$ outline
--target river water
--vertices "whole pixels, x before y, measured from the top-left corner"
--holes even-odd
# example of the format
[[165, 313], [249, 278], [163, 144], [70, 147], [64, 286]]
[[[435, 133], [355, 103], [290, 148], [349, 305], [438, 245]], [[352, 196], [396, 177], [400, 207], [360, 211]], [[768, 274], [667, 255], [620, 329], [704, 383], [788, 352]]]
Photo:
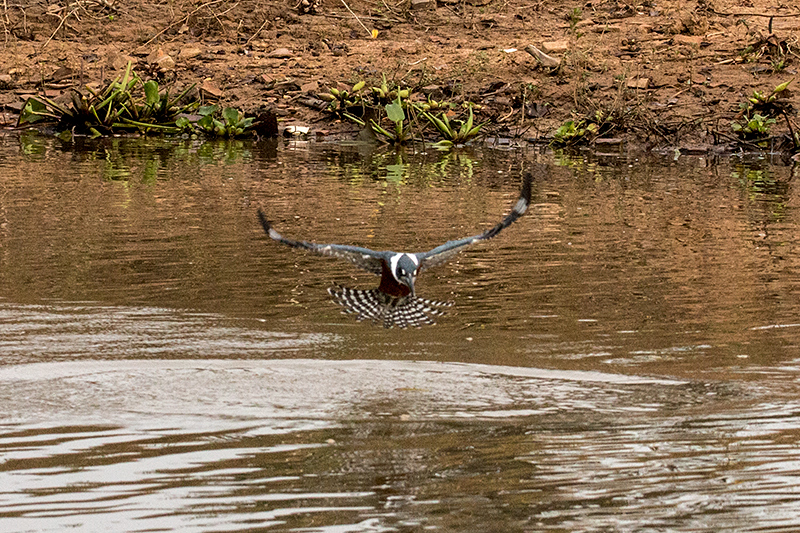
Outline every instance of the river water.
[[[394, 152], [355, 145], [105, 139], [71, 144], [27, 134], [0, 138], [0, 530], [5, 531], [306, 531], [796, 531], [800, 529], [800, 206], [798, 168], [763, 159], [609, 155], [567, 156], [526, 151]], [[391, 331], [342, 314], [325, 290], [334, 284], [373, 289], [378, 279], [343, 261], [293, 250], [265, 238], [255, 213], [260, 206], [283, 234], [296, 239], [417, 252], [483, 230], [498, 222], [516, 201], [523, 170], [536, 173], [531, 210], [494, 240], [477, 245], [417, 279], [417, 295], [454, 304], [436, 326]]]

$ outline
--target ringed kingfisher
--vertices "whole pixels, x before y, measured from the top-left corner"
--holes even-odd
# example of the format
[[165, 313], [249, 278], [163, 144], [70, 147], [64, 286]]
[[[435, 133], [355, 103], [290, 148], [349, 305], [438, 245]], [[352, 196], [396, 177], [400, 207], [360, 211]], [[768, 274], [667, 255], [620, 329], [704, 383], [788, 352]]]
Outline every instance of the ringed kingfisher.
[[434, 324], [433, 316], [444, 314], [442, 308], [452, 306], [453, 302], [442, 302], [416, 297], [414, 286], [417, 275], [426, 270], [444, 263], [469, 245], [493, 238], [525, 213], [530, 203], [532, 174], [525, 174], [519, 198], [512, 210], [500, 223], [480, 234], [447, 242], [426, 252], [408, 253], [389, 251], [376, 251], [362, 247], [333, 244], [318, 244], [305, 241], [297, 241], [284, 237], [274, 229], [262, 210], [258, 209], [258, 215], [264, 230], [270, 238], [285, 245], [347, 260], [364, 270], [382, 276], [377, 289], [365, 290], [352, 289], [338, 285], [327, 290], [338, 304], [344, 308], [344, 312], [357, 314], [358, 321], [368, 319], [389, 328], [396, 326], [402, 328], [410, 326], [419, 327], [425, 324]]

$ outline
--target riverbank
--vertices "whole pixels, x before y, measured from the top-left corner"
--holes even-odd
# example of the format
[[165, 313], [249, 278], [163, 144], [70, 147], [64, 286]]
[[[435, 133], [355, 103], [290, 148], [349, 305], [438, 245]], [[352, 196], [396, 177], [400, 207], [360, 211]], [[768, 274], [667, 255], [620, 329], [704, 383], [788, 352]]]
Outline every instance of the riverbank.
[[[769, 138], [769, 148], [793, 152], [792, 134], [798, 127], [794, 82], [780, 96], [784, 111], [777, 111], [767, 133], [745, 136], [735, 130], [756, 112], [743, 109], [756, 90], [765, 95], [796, 76], [800, 57], [800, 9], [759, 0], [742, 9], [736, 1], [704, 2], [584, 3], [547, 1], [531, 3], [409, 1], [396, 4], [368, 1], [305, 3], [297, 8], [290, 4], [223, 0], [201, 1], [177, 0], [164, 6], [146, 1], [88, 0], [57, 5], [3, 8], [5, 41], [0, 59], [0, 103], [4, 125], [13, 125], [24, 99], [38, 93], [55, 99], [72, 88], [105, 84], [130, 61], [138, 73], [181, 87], [197, 82], [201, 98], [251, 112], [267, 109], [277, 112], [283, 126], [302, 125], [320, 137], [354, 138], [358, 127], [320, 111], [319, 95], [332, 87], [349, 87], [359, 81], [378, 86], [384, 74], [389, 81], [457, 104], [466, 101], [481, 105], [476, 121], [491, 121], [486, 131], [495, 137], [547, 143], [566, 121], [597, 123], [604, 139], [642, 149], [665, 148], [696, 152], [766, 147], [760, 140]], [[526, 50], [539, 51], [556, 61], [548, 67]]]

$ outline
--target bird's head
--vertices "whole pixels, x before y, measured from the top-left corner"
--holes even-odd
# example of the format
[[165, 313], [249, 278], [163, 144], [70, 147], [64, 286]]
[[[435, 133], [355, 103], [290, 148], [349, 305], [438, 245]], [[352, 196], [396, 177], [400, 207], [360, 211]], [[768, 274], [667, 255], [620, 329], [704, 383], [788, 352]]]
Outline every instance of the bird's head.
[[391, 268], [392, 274], [397, 282], [409, 288], [411, 295], [415, 295], [414, 285], [419, 265], [419, 261], [415, 255], [407, 254], [397, 254], [391, 258]]

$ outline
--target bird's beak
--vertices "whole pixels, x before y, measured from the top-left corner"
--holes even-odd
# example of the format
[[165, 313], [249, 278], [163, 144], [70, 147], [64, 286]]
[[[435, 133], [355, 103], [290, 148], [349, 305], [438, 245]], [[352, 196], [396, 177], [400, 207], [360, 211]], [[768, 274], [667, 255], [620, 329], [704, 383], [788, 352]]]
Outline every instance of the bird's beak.
[[409, 288], [411, 297], [415, 295], [415, 291], [414, 284], [416, 275], [412, 274], [409, 274], [403, 277], [399, 280]]

